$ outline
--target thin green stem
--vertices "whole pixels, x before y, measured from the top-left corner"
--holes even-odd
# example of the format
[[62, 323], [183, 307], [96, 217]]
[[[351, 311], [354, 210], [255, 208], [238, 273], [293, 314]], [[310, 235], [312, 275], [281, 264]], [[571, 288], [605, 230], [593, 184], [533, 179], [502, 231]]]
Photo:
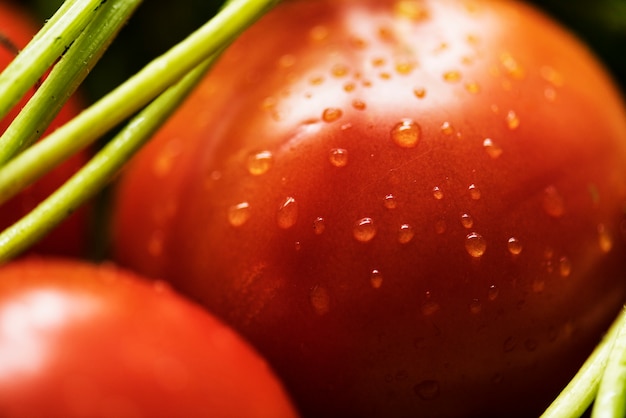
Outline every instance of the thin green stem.
[[102, 10], [88, 26], [58, 63], [53, 68], [49, 75], [20, 113], [2, 135], [0, 143], [16, 145], [5, 150], [5, 157], [12, 158], [12, 153], [17, 153], [34, 143], [42, 134], [67, 100], [75, 91], [102, 55], [126, 21], [139, 5], [142, 0], [110, 0], [102, 6]]
[[47, 137], [45, 141], [38, 142], [8, 163], [0, 172], [0, 203], [5, 201], [63, 161], [90, 144], [137, 111], [201, 62], [214, 54], [273, 6], [279, 0], [233, 0], [210, 21], [162, 56], [154, 60], [138, 73], [65, 125]]
[[606, 368], [613, 344], [618, 334], [626, 323], [626, 311], [622, 311], [620, 315], [614, 322], [609, 330], [575, 376], [542, 415], [541, 418], [579, 418], [589, 408], [597, 394], [599, 385]]
[[[0, 119], [4, 118], [8, 113], [53, 64], [69, 47], [98, 12], [103, 0], [84, 0], [75, 2], [65, 9], [65, 13], [61, 17], [47, 24], [43, 35], [34, 37], [32, 41], [15, 58], [0, 75]], [[8, 160], [15, 150], [15, 145], [7, 142], [0, 142], [0, 165]]]
[[125, 128], [119, 133], [77, 173], [54, 193], [23, 218], [0, 234], [0, 262], [6, 262], [26, 249], [45, 235], [76, 209], [99, 192], [165, 121], [201, 79], [214, 59], [209, 59], [194, 69], [175, 85], [167, 90], [133, 118]]
[[[626, 416], [626, 320], [622, 320], [616, 336], [610, 353], [605, 372], [600, 383], [597, 395], [592, 412], [592, 418], [622, 418]], [[626, 317], [626, 312], [621, 316]]]

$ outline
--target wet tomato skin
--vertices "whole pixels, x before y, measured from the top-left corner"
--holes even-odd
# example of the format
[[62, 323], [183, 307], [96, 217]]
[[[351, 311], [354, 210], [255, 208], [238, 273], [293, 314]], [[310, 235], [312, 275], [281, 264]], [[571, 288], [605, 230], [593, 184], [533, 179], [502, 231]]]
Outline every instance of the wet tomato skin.
[[536, 416], [575, 372], [621, 306], [625, 292], [626, 119], [622, 99], [606, 72], [583, 45], [540, 13], [518, 2], [390, 1], [286, 1], [237, 41], [190, 99], [127, 170], [120, 181], [114, 218], [115, 252], [118, 261], [147, 274], [166, 278], [236, 327], [270, 360], [306, 416]]
[[[35, 208], [37, 204], [60, 186], [87, 161], [88, 153], [80, 153], [57, 168], [48, 175], [29, 187], [12, 199], [0, 205], [0, 230], [5, 229]], [[4, 1], [0, 3], [0, 72], [4, 69], [21, 49], [25, 47], [36, 33], [39, 27], [36, 21], [24, 10], [12, 3]], [[83, 208], [71, 215], [61, 226], [50, 233], [30, 251], [34, 252], [69, 256], [86, 255], [88, 246], [88, 226], [90, 209]], [[84, 104], [84, 100], [77, 94], [70, 99], [60, 111], [46, 132], [47, 134], [70, 120], [80, 112]], [[33, 93], [31, 90], [26, 96], [11, 112], [0, 121], [0, 135], [4, 132]]]
[[272, 417], [294, 417], [295, 413], [282, 387], [264, 360], [236, 333], [199, 307], [176, 294], [162, 282], [151, 282], [109, 265], [96, 266], [76, 261], [28, 258], [0, 268], [0, 415], [8, 418], [42, 416], [85, 417], [167, 417], [178, 416], [201, 417], [229, 416]]

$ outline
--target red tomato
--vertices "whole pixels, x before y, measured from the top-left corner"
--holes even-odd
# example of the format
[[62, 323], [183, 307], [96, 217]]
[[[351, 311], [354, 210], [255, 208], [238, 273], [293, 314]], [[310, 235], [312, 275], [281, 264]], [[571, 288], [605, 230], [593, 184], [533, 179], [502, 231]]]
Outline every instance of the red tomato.
[[280, 384], [262, 358], [234, 332], [199, 307], [181, 298], [160, 282], [150, 283], [111, 266], [97, 266], [71, 261], [36, 259], [28, 259], [0, 268], [0, 415], [7, 418], [52, 416], [61, 417], [295, 417], [294, 412]]
[[618, 311], [625, 297], [626, 115], [620, 96], [604, 70], [584, 46], [546, 17], [521, 3], [484, 1], [286, 1], [237, 41], [191, 98], [128, 169], [120, 184], [114, 224], [116, 258], [139, 271], [167, 278], [236, 327], [271, 361], [306, 416], [536, 416], [568, 381]]
[[[6, 228], [26, 214], [53, 191], [61, 185], [85, 163], [88, 156], [84, 153], [71, 159], [9, 201], [0, 205], [0, 231]], [[17, 52], [27, 44], [35, 34], [38, 27], [34, 21], [20, 9], [5, 1], [0, 1], [0, 72], [4, 69], [13, 58]], [[36, 252], [64, 255], [74, 255], [85, 254], [88, 240], [87, 232], [88, 210], [82, 209], [71, 216], [58, 228], [52, 232], [32, 249]], [[62, 109], [47, 132], [50, 132], [68, 121], [80, 112], [82, 105], [81, 100], [77, 97], [73, 97]], [[0, 120], [0, 135], [4, 132], [14, 118], [30, 96], [30, 94], [4, 118]]]

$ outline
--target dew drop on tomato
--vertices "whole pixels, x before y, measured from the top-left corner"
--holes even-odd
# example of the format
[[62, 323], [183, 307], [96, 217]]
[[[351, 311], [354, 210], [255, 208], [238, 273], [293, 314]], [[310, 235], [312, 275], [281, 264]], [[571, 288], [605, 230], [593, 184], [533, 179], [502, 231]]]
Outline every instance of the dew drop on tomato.
[[393, 209], [397, 208], [397, 201], [394, 195], [392, 194], [387, 194], [384, 199], [383, 203], [385, 208], [389, 209]]
[[522, 252], [523, 248], [523, 246], [521, 242], [518, 238], [514, 237], [512, 237], [508, 239], [507, 244], [507, 248], [511, 255], [518, 255]]
[[439, 396], [440, 392], [440, 387], [438, 381], [434, 380], [425, 380], [415, 385], [414, 390], [417, 396], [424, 400], [434, 400]]
[[466, 236], [465, 247], [469, 255], [475, 258], [479, 258], [482, 257], [486, 250], [487, 246], [486, 241], [483, 236], [477, 233], [473, 232]]
[[345, 149], [339, 148], [335, 148], [330, 150], [329, 157], [330, 164], [336, 167], [345, 167], [348, 162], [348, 151]]
[[499, 289], [496, 285], [492, 284], [489, 288], [487, 293], [487, 297], [489, 301], [494, 301], [498, 298], [499, 294]]
[[406, 244], [410, 242], [414, 237], [415, 233], [412, 227], [408, 224], [402, 224], [400, 227], [398, 234], [398, 242], [402, 244]]
[[559, 218], [563, 216], [565, 211], [565, 207], [563, 198], [557, 189], [553, 186], [549, 186], [544, 190], [543, 201], [543, 207], [546, 213], [550, 216], [555, 218]]
[[439, 200], [443, 199], [444, 195], [444, 194], [440, 187], [436, 186], [432, 189], [433, 197], [438, 200]]
[[561, 277], [568, 277], [571, 273], [572, 269], [572, 265], [571, 261], [568, 257], [564, 256], [559, 259], [559, 273]]
[[377, 269], [375, 269], [371, 271], [370, 278], [370, 283], [372, 287], [372, 288], [377, 289], [381, 287], [383, 282], [383, 276], [381, 272]]
[[321, 235], [325, 230], [325, 221], [323, 217], [317, 217], [313, 222], [313, 229], [315, 234], [317, 235]]
[[330, 304], [330, 300], [328, 292], [324, 287], [320, 286], [315, 286], [311, 291], [309, 296], [311, 305], [316, 313], [319, 315], [323, 315], [329, 312]]
[[601, 250], [606, 253], [610, 252], [613, 246], [613, 241], [612, 237], [610, 233], [604, 224], [599, 224], [597, 228], [598, 234], [598, 242]]
[[391, 131], [391, 137], [394, 142], [399, 146], [405, 148], [412, 148], [416, 146], [419, 141], [421, 134], [421, 129], [419, 125], [415, 122], [409, 119], [405, 119], [394, 126]]
[[426, 95], [426, 90], [425, 88], [417, 87], [419, 88], [414, 88], [413, 92], [415, 96], [416, 97], [420, 99], [424, 98]]
[[343, 114], [342, 110], [337, 108], [327, 108], [323, 111], [322, 116], [322, 120], [326, 122], [333, 122], [339, 119]]
[[482, 310], [482, 304], [479, 299], [474, 298], [470, 303], [468, 307], [470, 312], [470, 313], [475, 315], [480, 313]]
[[284, 229], [288, 229], [294, 226], [297, 221], [298, 217], [298, 205], [296, 201], [293, 197], [287, 197], [282, 203], [279, 208], [277, 214], [277, 218], [276, 218], [279, 228]]
[[266, 173], [272, 167], [273, 161], [273, 154], [269, 151], [260, 151], [262, 152], [255, 153], [248, 158], [248, 170], [250, 174], [255, 175], [261, 175]]
[[247, 222], [250, 217], [250, 206], [248, 202], [242, 202], [231, 206], [228, 210], [227, 217], [228, 221], [232, 226], [237, 227], [241, 226]]
[[508, 111], [506, 116], [505, 119], [507, 125], [510, 130], [514, 130], [518, 128], [520, 124], [520, 120], [516, 113], [512, 110]]
[[464, 228], [469, 229], [473, 227], [474, 223], [472, 216], [468, 213], [463, 213], [461, 216], [461, 223]]
[[492, 139], [488, 138], [486, 138], [483, 142], [483, 146], [487, 154], [493, 159], [497, 159], [501, 155], [503, 151], [501, 147], [495, 143], [494, 143]]
[[481, 197], [481, 192], [475, 184], [471, 184], [468, 188], [468, 191], [471, 199], [474, 200], [479, 200]]
[[457, 71], [448, 71], [443, 74], [443, 79], [447, 82], [452, 83], [460, 81], [461, 77], [461, 73]]
[[375, 236], [377, 232], [376, 226], [371, 218], [362, 218], [356, 223], [353, 229], [353, 235], [356, 240], [360, 242], [368, 242], [372, 240]]

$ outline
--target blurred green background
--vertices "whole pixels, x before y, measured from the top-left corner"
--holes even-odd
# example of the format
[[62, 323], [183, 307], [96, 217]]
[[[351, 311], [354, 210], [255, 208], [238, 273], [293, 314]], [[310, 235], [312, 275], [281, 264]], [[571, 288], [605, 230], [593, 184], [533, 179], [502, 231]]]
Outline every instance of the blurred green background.
[[[152, 59], [165, 51], [211, 17], [218, 10], [222, 0], [145, 0], [141, 6], [102, 60], [92, 73], [86, 83], [87, 93], [94, 99], [109, 91]], [[624, 91], [626, 91], [626, 0], [529, 0], [562, 22], [586, 41], [601, 59], [605, 62]], [[19, 4], [24, 4], [33, 9], [42, 19], [51, 16], [63, 0], [19, 0]]]

